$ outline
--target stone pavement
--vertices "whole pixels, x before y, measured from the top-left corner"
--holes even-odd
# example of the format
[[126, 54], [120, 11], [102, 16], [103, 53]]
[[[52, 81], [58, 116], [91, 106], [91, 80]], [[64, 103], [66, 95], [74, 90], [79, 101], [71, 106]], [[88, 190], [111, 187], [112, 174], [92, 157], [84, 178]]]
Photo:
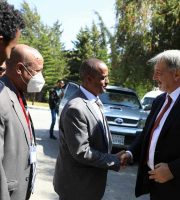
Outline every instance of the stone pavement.
[[[51, 122], [51, 114], [49, 108], [43, 107], [32, 106], [28, 106], [34, 125], [36, 134], [37, 146], [38, 161], [37, 168], [37, 173], [35, 185], [34, 193], [31, 197], [30, 200], [59, 200], [58, 195], [54, 192], [53, 185], [53, 178], [55, 166], [58, 150], [58, 140], [53, 140], [49, 138], [49, 130]], [[58, 139], [59, 137], [58, 132], [58, 124], [56, 121], [54, 134]]]

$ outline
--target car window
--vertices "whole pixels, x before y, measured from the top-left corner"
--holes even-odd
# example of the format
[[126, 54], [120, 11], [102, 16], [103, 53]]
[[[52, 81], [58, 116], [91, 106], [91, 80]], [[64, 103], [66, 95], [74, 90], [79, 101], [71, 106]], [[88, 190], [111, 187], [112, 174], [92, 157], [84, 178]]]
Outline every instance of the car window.
[[103, 104], [109, 104], [125, 106], [130, 107], [136, 108], [140, 108], [141, 106], [137, 97], [135, 93], [121, 91], [115, 90], [106, 90], [106, 92], [100, 95], [99, 96]]
[[152, 105], [153, 102], [155, 98], [151, 97], [145, 97], [143, 100], [142, 105]]
[[78, 88], [77, 86], [69, 84], [64, 96], [64, 98], [68, 100], [69, 98]]

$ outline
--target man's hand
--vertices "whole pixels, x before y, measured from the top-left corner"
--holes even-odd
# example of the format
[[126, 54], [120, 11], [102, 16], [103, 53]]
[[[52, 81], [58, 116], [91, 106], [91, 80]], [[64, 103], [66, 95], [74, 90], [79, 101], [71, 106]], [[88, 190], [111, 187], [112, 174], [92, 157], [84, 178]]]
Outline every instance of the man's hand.
[[155, 169], [148, 172], [150, 174], [149, 179], [153, 179], [157, 182], [162, 183], [164, 183], [174, 178], [174, 177], [169, 168], [167, 163], [160, 163], [156, 165], [155, 164]]
[[59, 98], [62, 98], [64, 95], [64, 91], [62, 91], [62, 92], [59, 96]]
[[129, 153], [124, 151], [122, 151], [116, 154], [120, 157], [121, 162], [121, 166], [120, 169], [125, 169], [127, 164], [130, 163], [131, 159], [131, 157]]
[[131, 162], [131, 155], [127, 152], [121, 156], [121, 165], [124, 167], [123, 170], [127, 165], [128, 164]]

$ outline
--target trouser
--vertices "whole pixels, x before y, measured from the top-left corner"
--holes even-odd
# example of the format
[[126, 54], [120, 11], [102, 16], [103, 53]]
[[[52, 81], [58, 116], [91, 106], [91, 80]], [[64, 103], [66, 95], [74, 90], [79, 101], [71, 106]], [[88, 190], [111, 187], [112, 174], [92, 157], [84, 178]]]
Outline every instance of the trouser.
[[150, 200], [159, 200], [159, 198], [154, 195], [156, 194], [150, 193]]
[[[160, 200], [157, 196], [157, 189], [155, 184], [155, 180], [153, 179], [149, 180], [150, 182], [150, 200]], [[148, 165], [145, 166], [148, 174], [148, 171], [151, 171], [151, 167], [150, 169]]]
[[58, 114], [58, 110], [56, 109], [51, 109], [51, 113], [52, 121], [50, 128], [50, 135], [53, 135], [54, 126], [56, 121], [56, 114]]

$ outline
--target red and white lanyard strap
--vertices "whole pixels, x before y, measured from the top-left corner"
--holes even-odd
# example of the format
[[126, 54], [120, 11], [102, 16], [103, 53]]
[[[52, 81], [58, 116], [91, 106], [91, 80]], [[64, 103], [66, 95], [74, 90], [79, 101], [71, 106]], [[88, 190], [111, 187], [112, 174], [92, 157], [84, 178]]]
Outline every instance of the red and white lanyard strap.
[[18, 90], [17, 90], [19, 101], [24, 113], [28, 126], [30, 134], [30, 141], [31, 145], [34, 145], [34, 142], [32, 133], [30, 121], [29, 113], [30, 112], [26, 113], [26, 110], [22, 100], [22, 98]]
[[16, 89], [18, 96], [19, 101], [25, 116], [28, 126], [30, 134], [30, 142], [31, 146], [35, 144], [34, 143], [32, 132], [30, 121], [29, 112], [26, 113], [26, 110], [21, 96], [19, 92], [15, 86], [11, 81], [12, 80], [9, 80], [14, 88]]

